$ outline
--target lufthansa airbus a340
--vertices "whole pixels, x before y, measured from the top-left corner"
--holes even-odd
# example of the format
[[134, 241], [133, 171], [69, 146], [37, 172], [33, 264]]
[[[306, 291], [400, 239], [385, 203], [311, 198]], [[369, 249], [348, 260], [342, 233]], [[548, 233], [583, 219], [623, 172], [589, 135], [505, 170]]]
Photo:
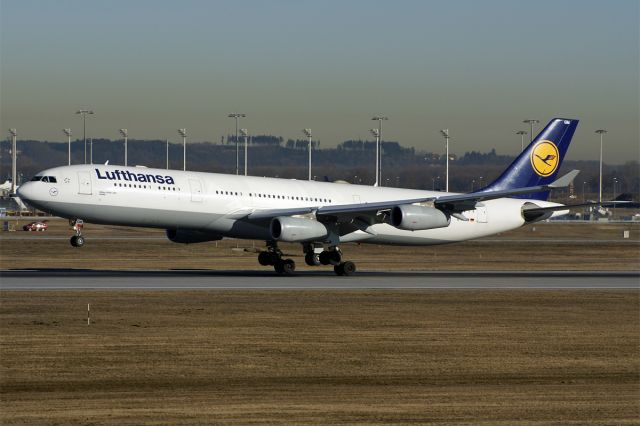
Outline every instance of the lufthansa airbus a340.
[[[277, 242], [301, 243], [307, 265], [332, 265], [339, 276], [355, 273], [355, 263], [344, 260], [340, 245], [347, 242], [404, 245], [428, 245], [458, 242], [508, 231], [568, 211], [567, 206], [546, 201], [551, 189], [568, 186], [579, 171], [575, 170], [559, 179], [555, 179], [577, 126], [578, 120], [557, 118], [552, 120], [496, 181], [475, 192], [464, 194], [323, 182], [282, 179], [108, 165], [77, 165], [52, 168], [39, 173], [30, 181], [20, 186], [18, 196], [32, 206], [68, 219], [74, 224], [84, 222], [165, 229], [168, 239], [177, 243], [195, 243], [218, 240], [225, 237], [266, 241], [266, 249], [258, 254], [260, 265], [272, 265], [279, 274], [292, 274], [296, 268], [293, 259], [284, 259]], [[75, 232], [70, 241], [73, 247], [85, 245], [80, 226], [74, 226]]]

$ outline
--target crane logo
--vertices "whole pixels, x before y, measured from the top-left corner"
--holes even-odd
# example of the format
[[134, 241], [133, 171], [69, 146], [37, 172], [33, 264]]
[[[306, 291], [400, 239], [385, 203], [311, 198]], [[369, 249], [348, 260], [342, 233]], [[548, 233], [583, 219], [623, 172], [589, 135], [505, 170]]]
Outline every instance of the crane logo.
[[558, 149], [554, 143], [548, 140], [542, 140], [533, 147], [530, 158], [533, 169], [539, 176], [548, 177], [556, 171], [559, 163], [559, 153]]

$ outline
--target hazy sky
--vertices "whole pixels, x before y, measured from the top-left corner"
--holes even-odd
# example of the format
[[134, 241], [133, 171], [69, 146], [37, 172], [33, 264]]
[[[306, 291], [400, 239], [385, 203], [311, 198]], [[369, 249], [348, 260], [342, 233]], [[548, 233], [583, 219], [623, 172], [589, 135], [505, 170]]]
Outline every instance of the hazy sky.
[[234, 132], [234, 123], [226, 114], [238, 111], [249, 116], [240, 124], [254, 134], [273, 134], [302, 139], [302, 128], [309, 127], [325, 147], [347, 139], [370, 138], [371, 116], [382, 113], [390, 118], [383, 126], [383, 137], [423, 150], [441, 152], [445, 146], [438, 129], [450, 128], [452, 153], [495, 148], [501, 153], [515, 154], [521, 146], [516, 130], [529, 128], [520, 121], [532, 117], [544, 123], [556, 116], [581, 119], [569, 156], [573, 159], [598, 159], [599, 147], [597, 128], [607, 128], [605, 162], [618, 163], [639, 158], [639, 2], [635, 0], [591, 1], [445, 1], [277, 1], [39, 0], [0, 0], [0, 117], [3, 134], [10, 127], [18, 128], [19, 138], [66, 140], [60, 129], [71, 126], [75, 135], [82, 137], [82, 121], [73, 112], [81, 107], [94, 109], [95, 115], [87, 119], [89, 136], [115, 139], [119, 128], [128, 128], [131, 138], [168, 138], [178, 141], [177, 128], [187, 127], [190, 141], [219, 141], [222, 135]]

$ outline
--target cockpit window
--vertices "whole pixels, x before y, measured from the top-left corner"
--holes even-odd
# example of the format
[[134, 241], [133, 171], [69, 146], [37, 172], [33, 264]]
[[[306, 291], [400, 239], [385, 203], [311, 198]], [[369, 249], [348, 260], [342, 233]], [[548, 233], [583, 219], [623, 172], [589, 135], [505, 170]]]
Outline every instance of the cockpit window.
[[53, 176], [35, 176], [30, 180], [33, 181], [39, 181], [51, 183], [57, 183], [57, 179]]

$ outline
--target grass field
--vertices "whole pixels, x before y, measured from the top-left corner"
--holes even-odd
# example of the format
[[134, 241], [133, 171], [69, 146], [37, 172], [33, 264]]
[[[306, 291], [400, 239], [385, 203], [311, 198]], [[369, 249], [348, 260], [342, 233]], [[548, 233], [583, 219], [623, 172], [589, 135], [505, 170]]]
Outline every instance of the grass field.
[[[577, 224], [543, 223], [496, 236], [467, 242], [441, 246], [409, 247], [345, 244], [342, 248], [346, 259], [355, 261], [359, 270], [381, 271], [452, 270], [640, 270], [640, 224]], [[4, 269], [37, 268], [90, 268], [116, 270], [123, 269], [190, 269], [247, 270], [272, 269], [258, 265], [255, 250], [264, 248], [264, 242], [227, 240], [187, 245], [173, 243], [166, 239], [162, 230], [90, 225], [85, 226], [86, 245], [82, 249], [72, 248], [67, 241], [71, 233], [66, 220], [50, 221], [50, 230], [43, 232], [0, 232], [0, 267]], [[280, 244], [285, 253], [295, 260], [298, 270], [308, 270], [299, 244]], [[629, 239], [622, 238], [624, 230], [629, 231]], [[16, 225], [21, 230], [22, 221]]]
[[[369, 424], [373, 423], [557, 424], [637, 424], [640, 414], [639, 296], [637, 291], [465, 291], [407, 292], [377, 291], [201, 292], [3, 292], [0, 319], [2, 326], [0, 423], [5, 424], [98, 424], [115, 425], [250, 423], [332, 423]], [[91, 302], [93, 324], [86, 325], [86, 304]]]
[[[111, 425], [303, 423], [328, 424], [482, 424], [489, 425], [576, 424], [638, 424], [640, 413], [640, 299], [639, 291], [560, 290], [297, 291], [0, 291], [0, 425]], [[640, 225], [541, 224], [491, 238], [446, 246], [408, 248], [348, 244], [343, 247], [346, 257], [356, 261], [360, 270], [543, 270], [636, 271], [640, 269]], [[184, 246], [168, 242], [161, 231], [88, 225], [85, 230], [87, 245], [80, 250], [69, 247], [67, 225], [58, 219], [43, 233], [9, 232], [0, 233], [0, 267], [4, 269], [36, 268], [47, 269], [261, 269], [251, 249], [262, 243], [227, 241]], [[299, 245], [282, 245], [304, 271]], [[86, 326], [86, 307], [91, 303], [92, 323]], [[630, 238], [622, 239], [624, 230], [630, 231]]]

